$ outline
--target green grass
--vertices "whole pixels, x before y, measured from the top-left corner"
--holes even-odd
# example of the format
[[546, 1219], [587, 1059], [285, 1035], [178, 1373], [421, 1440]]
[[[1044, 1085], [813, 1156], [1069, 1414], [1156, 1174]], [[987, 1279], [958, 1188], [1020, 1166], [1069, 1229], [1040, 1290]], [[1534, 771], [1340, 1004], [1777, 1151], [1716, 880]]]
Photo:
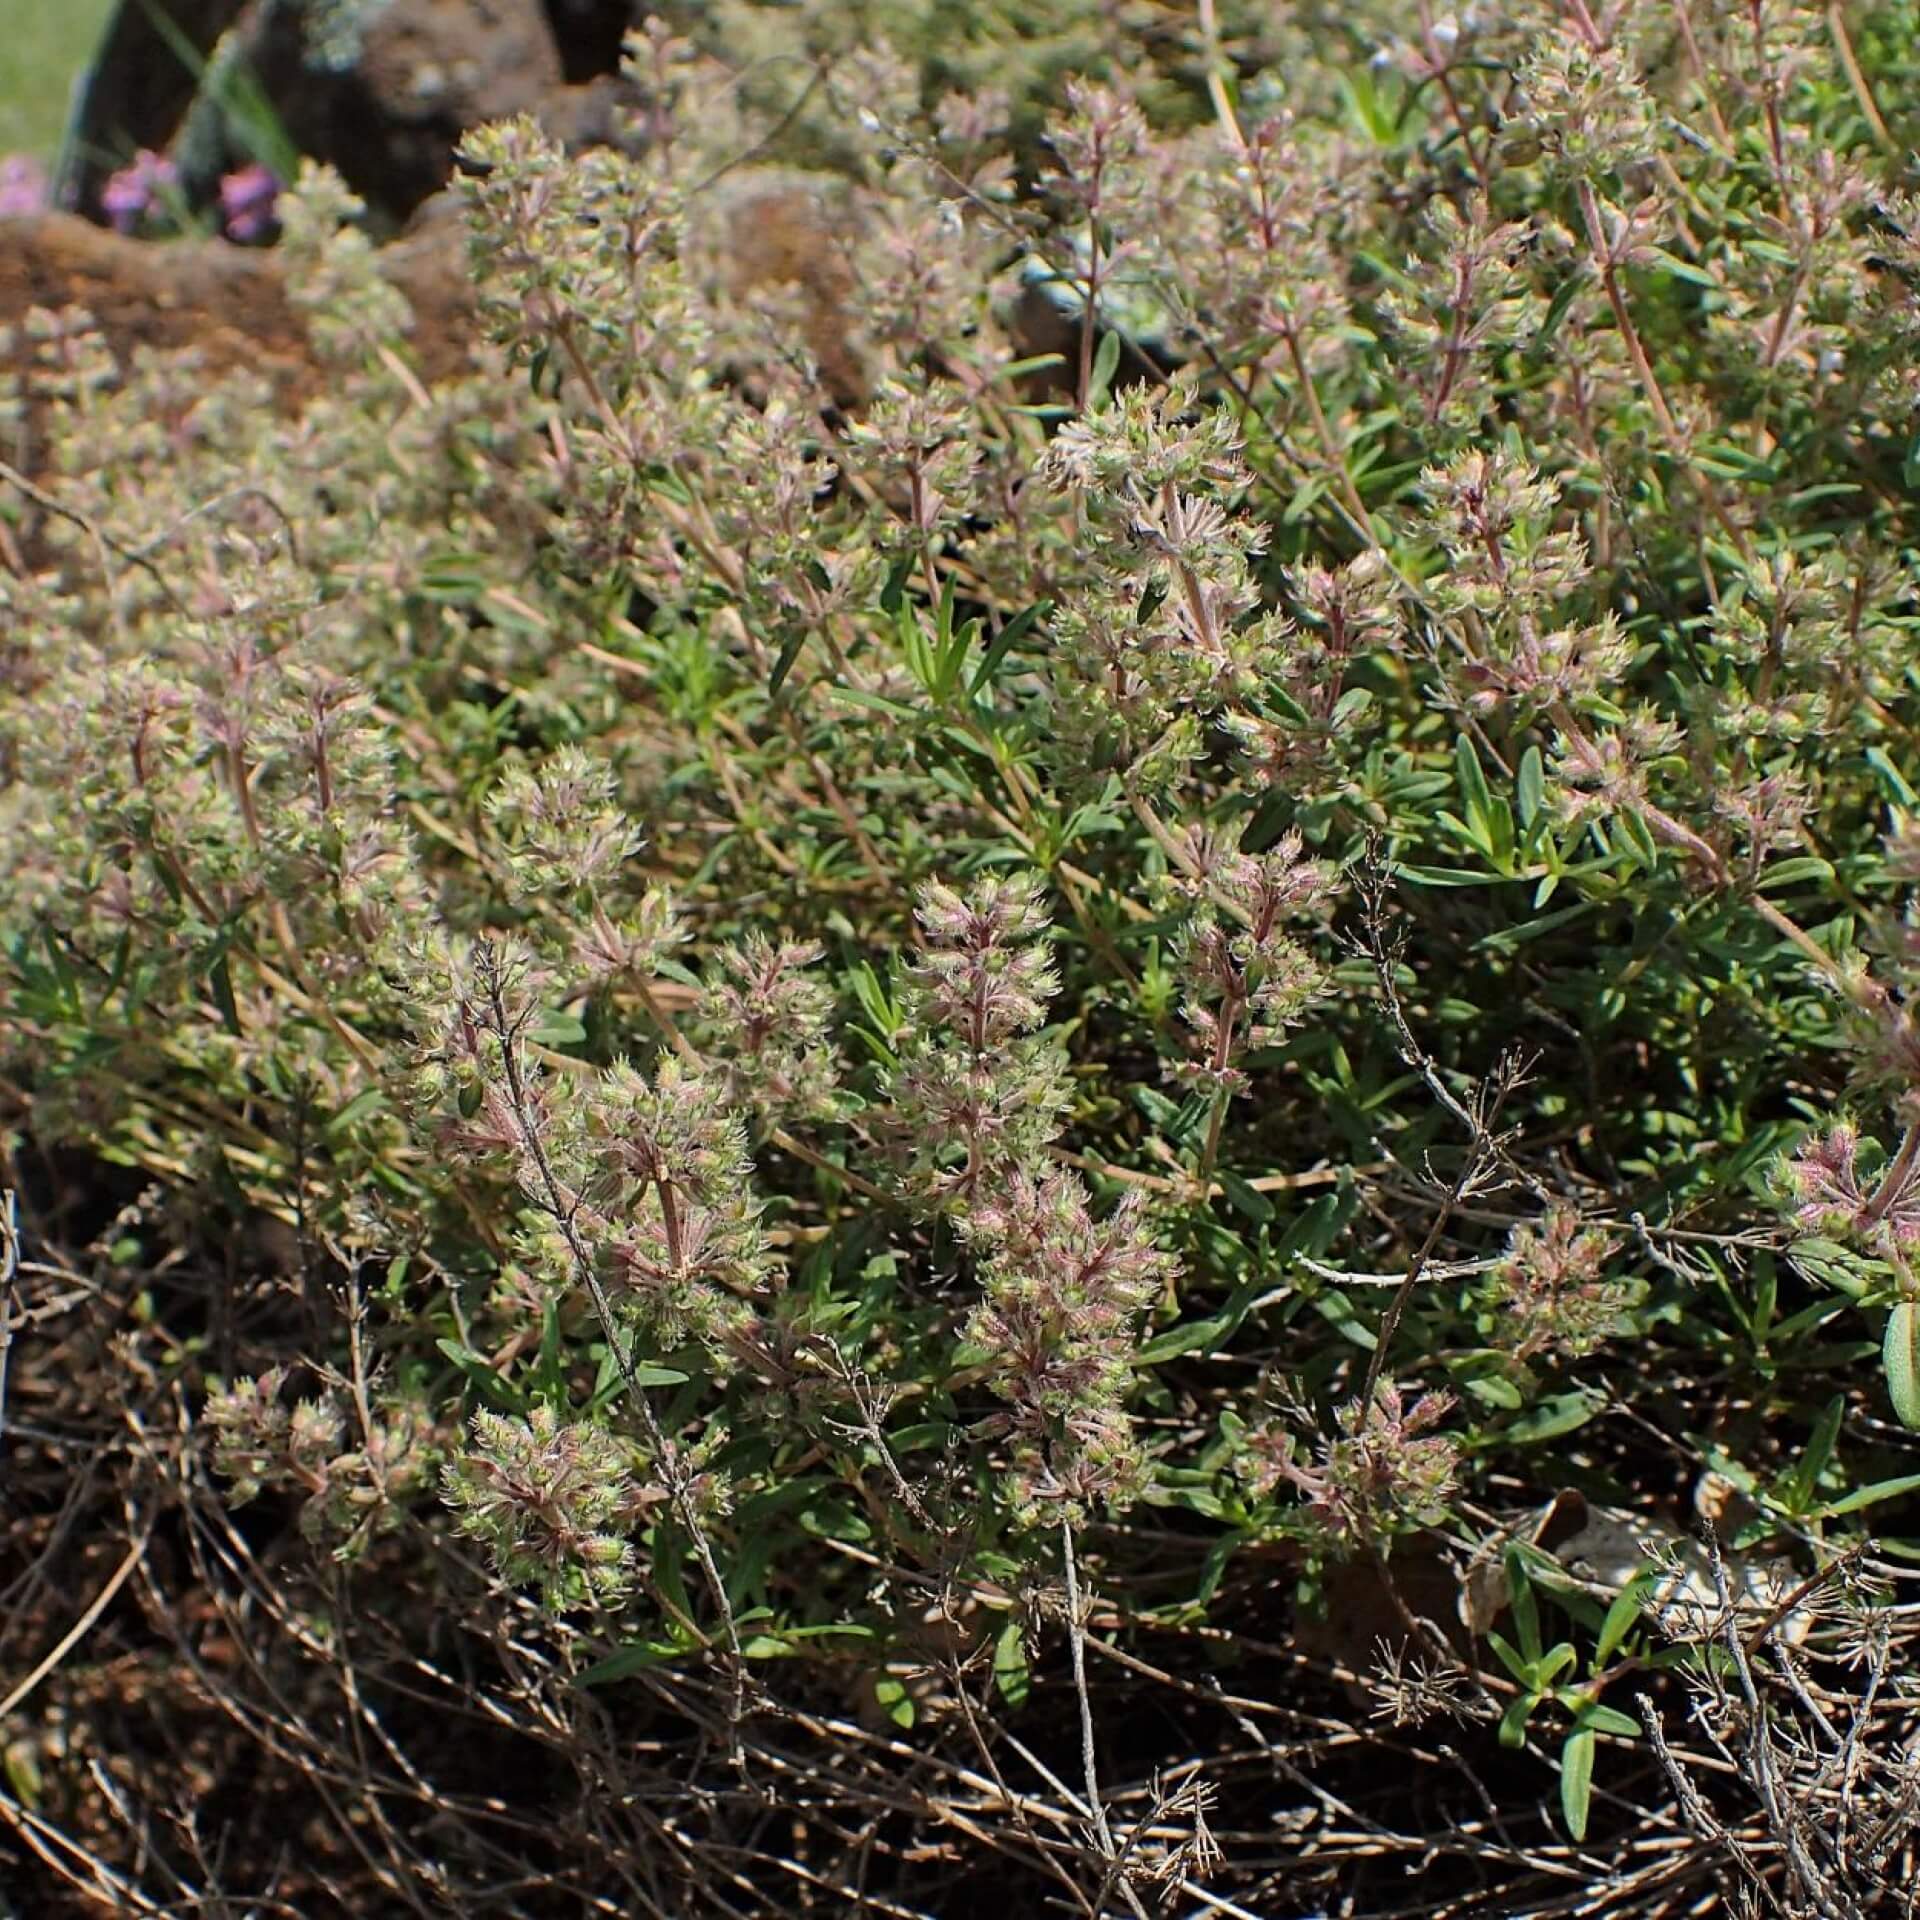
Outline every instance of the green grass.
[[51, 162], [67, 116], [72, 85], [103, 33], [113, 0], [0, 0], [4, 29], [0, 31], [0, 152], [29, 151]]

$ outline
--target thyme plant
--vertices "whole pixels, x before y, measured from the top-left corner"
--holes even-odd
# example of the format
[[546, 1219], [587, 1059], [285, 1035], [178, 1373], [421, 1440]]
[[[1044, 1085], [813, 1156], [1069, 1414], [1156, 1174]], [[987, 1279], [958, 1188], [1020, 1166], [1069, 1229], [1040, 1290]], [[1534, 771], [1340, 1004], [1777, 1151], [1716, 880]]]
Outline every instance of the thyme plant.
[[[236, 1504], [293, 1497], [333, 1580], [452, 1583], [492, 1620], [536, 1604], [552, 1669], [618, 1700], [659, 1672], [717, 1676], [736, 1753], [785, 1689], [849, 1682], [900, 1738], [999, 1756], [1055, 1646], [1087, 1733], [1068, 1742], [1083, 1845], [1008, 1841], [1089, 1910], [1165, 1911], [1204, 1863], [1241, 1900], [1277, 1883], [1101, 1792], [1086, 1656], [1095, 1640], [1203, 1692], [1299, 1622], [1325, 1634], [1361, 1582], [1389, 1624], [1330, 1663], [1558, 1772], [1558, 1831], [1632, 1851], [1621, 1781], [1682, 1730], [1666, 1675], [1725, 1690], [1724, 1633], [1749, 1656], [1794, 1610], [1741, 1595], [1738, 1556], [1785, 1555], [1808, 1605], [1863, 1560], [1910, 1580], [1920, 1376], [1916, 522], [1920, 102], [1906, 5], [1590, 5], [1204, 7], [1165, 36], [1066, 3], [1045, 14], [1085, 73], [1016, 66], [1017, 99], [987, 87], [970, 14], [937, 56], [910, 6], [838, 50], [832, 6], [735, 11], [788, 60], [738, 69], [658, 23], [629, 43], [646, 138], [569, 155], [529, 119], [474, 132], [459, 181], [480, 330], [468, 376], [428, 387], [350, 195], [313, 167], [277, 201], [281, 254], [331, 383], [291, 414], [178, 358], [113, 362], [86, 313], [36, 315], [18, 417], [50, 450], [0, 526], [7, 1161], [31, 1219], [56, 1154], [132, 1212], [121, 1267], [208, 1275], [220, 1305], [170, 1282], [127, 1338]], [[1651, 1566], [1606, 1580], [1556, 1556], [1539, 1514], [1570, 1501], [1627, 1518], [1657, 1559], [1709, 1483], [1726, 1497], [1719, 1625], [1672, 1631]], [[811, 286], [758, 297], [713, 264], [717, 210], [748, 167], [830, 166]], [[1870, 1906], [1905, 1856], [1840, 1839], [1814, 1877]], [[827, 283], [857, 395], [827, 380], [813, 296]], [[1801, 1857], [1741, 1869], [1798, 1912]], [[1725, 1865], [1707, 1845], [1674, 1884], [1694, 1898]], [[209, 1265], [228, 1237], [283, 1253]], [[1849, 1584], [1849, 1632], [1885, 1601]]]

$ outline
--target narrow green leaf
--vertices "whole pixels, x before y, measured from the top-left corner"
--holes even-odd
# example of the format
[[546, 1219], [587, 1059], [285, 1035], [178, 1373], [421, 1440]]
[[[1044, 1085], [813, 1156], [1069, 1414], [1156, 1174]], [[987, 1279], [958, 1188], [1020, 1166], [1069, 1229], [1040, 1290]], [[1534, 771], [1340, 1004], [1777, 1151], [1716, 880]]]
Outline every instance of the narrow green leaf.
[[1603, 1668], [1617, 1650], [1639, 1618], [1641, 1599], [1652, 1577], [1650, 1569], [1642, 1569], [1635, 1572], [1609, 1606], [1599, 1634], [1593, 1663], [1596, 1670]]
[[1499, 1725], [1497, 1737], [1501, 1746], [1517, 1749], [1525, 1745], [1527, 1725], [1533, 1710], [1538, 1703], [1537, 1696], [1529, 1692], [1522, 1692], [1513, 1699], [1503, 1716]]
[[1052, 611], [1052, 602], [1042, 599], [1013, 616], [994, 639], [976, 671], [970, 685], [970, 693], [977, 695], [993, 680], [1001, 663], [1009, 652], [1037, 622]]
[[1832, 1457], [1844, 1411], [1844, 1396], [1834, 1395], [1823, 1410], [1799, 1460], [1781, 1480], [1780, 1502], [1795, 1514], [1801, 1513], [1810, 1503], [1821, 1476]]
[[1089, 412], [1095, 411], [1105, 400], [1119, 367], [1122, 343], [1118, 332], [1108, 331], [1102, 337], [1094, 356], [1088, 393], [1085, 397], [1085, 409]]
[[546, 1401], [557, 1408], [564, 1404], [565, 1388], [564, 1356], [560, 1332], [558, 1300], [550, 1295], [543, 1304], [541, 1345], [539, 1364], [535, 1378], [535, 1390]]
[[694, 1624], [695, 1615], [685, 1576], [686, 1549], [678, 1529], [668, 1523], [655, 1528], [651, 1566], [651, 1575], [656, 1589], [665, 1603], [669, 1619], [677, 1635]]
[[1773, 864], [1765, 872], [1760, 883], [1762, 892], [1797, 885], [1809, 880], [1830, 881], [1835, 878], [1835, 870], [1829, 861], [1813, 856], [1802, 856]]
[[1538, 745], [1530, 745], [1522, 757], [1516, 782], [1519, 819], [1524, 830], [1530, 831], [1541, 814], [1544, 803], [1544, 769], [1542, 756]]
[[1255, 1299], [1266, 1289], [1265, 1275], [1243, 1281], [1220, 1312], [1204, 1319], [1180, 1323], [1141, 1347], [1137, 1358], [1141, 1365], [1152, 1366], [1193, 1351], [1214, 1352], [1238, 1329]]
[[1561, 1766], [1561, 1804], [1569, 1834], [1577, 1842], [1584, 1841], [1589, 1817], [1596, 1736], [1592, 1726], [1578, 1726], [1570, 1733], [1563, 1744]]
[[803, 624], [796, 625], [783, 644], [770, 676], [768, 690], [770, 697], [778, 696], [808, 636], [808, 628]]
[[1900, 1301], [1890, 1313], [1883, 1350], [1883, 1357], [1891, 1404], [1901, 1423], [1911, 1429], [1920, 1428], [1920, 1302]]
[[1463, 732], [1457, 738], [1455, 755], [1456, 777], [1469, 820], [1483, 841], [1491, 842], [1491, 797], [1477, 754], [1470, 737]]
[[1531, 1685], [1535, 1666], [1499, 1632], [1489, 1630], [1486, 1636], [1488, 1644], [1513, 1678], [1523, 1685]]
[[993, 1674], [998, 1691], [1011, 1707], [1019, 1708], [1029, 1696], [1031, 1680], [1025, 1649], [1023, 1627], [1018, 1619], [1008, 1621], [997, 1638], [993, 1663]]
[[917, 722], [922, 718], [913, 708], [903, 703], [859, 689], [835, 686], [830, 689], [831, 697], [841, 703], [909, 722]]
[[633, 1362], [629, 1369], [632, 1385], [639, 1388], [669, 1387], [687, 1384], [690, 1376], [683, 1371], [642, 1362]]
[[1224, 1171], [1217, 1176], [1229, 1202], [1239, 1211], [1258, 1224], [1269, 1223], [1275, 1216], [1275, 1209], [1269, 1200], [1240, 1176]]
[[1491, 1373], [1466, 1378], [1463, 1383], [1464, 1390], [1481, 1403], [1501, 1411], [1518, 1411], [1524, 1404], [1523, 1396], [1515, 1383], [1501, 1375]]
[[1840, 1517], [1920, 1489], [1920, 1474], [1910, 1474], [1874, 1483], [1861, 1488], [1819, 1509], [1815, 1517], [1824, 1518]]
[[1721, 285], [1714, 275], [1682, 259], [1663, 248], [1654, 247], [1648, 249], [1649, 256], [1674, 277], [1702, 287], [1719, 290]]
[[879, 598], [880, 609], [890, 615], [896, 615], [901, 605], [905, 586], [914, 565], [914, 557], [910, 554], [903, 554], [892, 564]]
[[1645, 867], [1651, 870], [1659, 865], [1658, 848], [1645, 821], [1638, 813], [1631, 810], [1624, 810], [1614, 817], [1614, 827], [1621, 837], [1628, 842]]
[[1620, 1738], [1631, 1739], [1640, 1737], [1643, 1728], [1632, 1716], [1595, 1701], [1583, 1708], [1578, 1717], [1578, 1724], [1591, 1728], [1598, 1733], [1606, 1733]]
[[365, 1089], [339, 1109], [326, 1124], [325, 1135], [330, 1141], [340, 1140], [360, 1121], [383, 1109], [387, 1105], [385, 1091], [378, 1087]]
[[1535, 354], [1544, 355], [1582, 287], [1587, 284], [1584, 274], [1576, 272], [1569, 275], [1553, 296], [1541, 325], [1532, 336], [1529, 349]]
[[1920, 797], [1882, 747], [1875, 746], [1867, 749], [1865, 755], [1866, 761], [1896, 801], [1908, 808], [1920, 807]]
[[581, 1675], [580, 1684], [590, 1687], [609, 1684], [638, 1672], [661, 1665], [681, 1656], [684, 1650], [668, 1642], [634, 1642], [617, 1650]]
[[238, 1037], [242, 1031], [229, 968], [226, 950], [224, 944], [216, 953], [207, 969], [207, 980], [223, 1022], [231, 1034]]
[[1522, 1654], [1529, 1664], [1537, 1664], [1542, 1659], [1543, 1643], [1541, 1638], [1537, 1603], [1524, 1559], [1515, 1547], [1510, 1546], [1504, 1557], [1510, 1593], [1510, 1608], [1518, 1635]]
[[1501, 1437], [1508, 1445], [1532, 1445], [1563, 1436], [1588, 1423], [1604, 1402], [1604, 1397], [1596, 1392], [1572, 1390], [1548, 1398], [1513, 1422]]

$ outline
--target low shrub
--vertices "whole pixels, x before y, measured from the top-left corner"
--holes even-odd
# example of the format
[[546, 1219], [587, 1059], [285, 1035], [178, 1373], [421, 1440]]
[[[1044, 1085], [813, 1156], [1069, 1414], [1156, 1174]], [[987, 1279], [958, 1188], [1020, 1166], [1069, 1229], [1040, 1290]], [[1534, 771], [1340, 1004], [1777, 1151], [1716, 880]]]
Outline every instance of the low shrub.
[[[1896, 1897], [1914, 1841], [1904, 1754], [1920, 1364], [1920, 1040], [1914, 1027], [1916, 227], [1911, 9], [1575, 5], [1301, 10], [1260, 37], [1227, 8], [1146, 32], [1061, 9], [1096, 76], [955, 93], [884, 40], [795, 56], [833, 11], [755, 16], [791, 53], [741, 72], [655, 28], [630, 44], [646, 139], [568, 156], [527, 121], [472, 136], [461, 178], [484, 341], [470, 377], [428, 388], [345, 189], [315, 168], [279, 199], [280, 248], [333, 386], [293, 417], [179, 357], [113, 365], [83, 313], [43, 316], [31, 395], [54, 453], [5, 539], [5, 1012], [22, 1545], [55, 1556], [86, 1509], [121, 1651], [31, 1674], [6, 1820], [43, 1869], [123, 1909], [957, 1913], [1051, 1899], [1073, 1912], [1676, 1912], [1732, 1894], [1779, 1913], [1864, 1913]], [[712, 238], [766, 165], [826, 157], [812, 278], [785, 291], [730, 273]], [[298, 1797], [298, 1839], [232, 1799], [255, 1765]]]

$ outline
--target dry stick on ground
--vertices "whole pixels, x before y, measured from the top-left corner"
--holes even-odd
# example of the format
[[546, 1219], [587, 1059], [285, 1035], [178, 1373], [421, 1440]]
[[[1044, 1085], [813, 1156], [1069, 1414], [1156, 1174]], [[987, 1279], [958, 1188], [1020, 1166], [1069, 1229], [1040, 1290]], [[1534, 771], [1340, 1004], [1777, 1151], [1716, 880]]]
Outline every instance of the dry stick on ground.
[[1071, 1663], [1080, 1719], [1081, 1752], [1086, 1798], [1097, 1839], [1109, 1865], [1106, 1878], [1095, 1904], [1095, 1920], [1105, 1908], [1107, 1894], [1114, 1884], [1138, 1920], [1147, 1920], [1146, 1910], [1125, 1875], [1125, 1858], [1116, 1847], [1099, 1789], [1094, 1725], [1085, 1667], [1085, 1624], [1071, 1521], [1061, 1522], [1063, 1564], [1067, 1591], [1067, 1618]]
[[0, 1723], [18, 1708], [87, 1634], [137, 1567], [147, 1548], [149, 1529], [137, 1537], [118, 1567], [71, 1628], [36, 1666], [0, 1702]]

